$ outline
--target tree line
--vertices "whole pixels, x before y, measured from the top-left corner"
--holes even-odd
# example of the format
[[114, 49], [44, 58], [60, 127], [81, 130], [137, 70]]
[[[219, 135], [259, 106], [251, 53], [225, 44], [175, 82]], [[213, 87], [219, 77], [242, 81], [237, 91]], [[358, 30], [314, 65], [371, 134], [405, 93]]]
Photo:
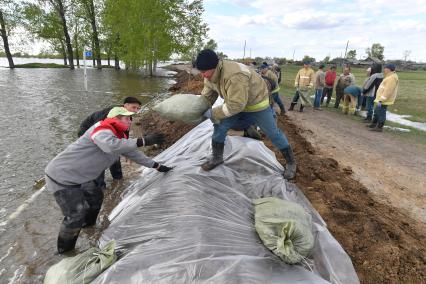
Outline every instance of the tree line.
[[202, 44], [208, 29], [201, 17], [204, 10], [202, 0], [38, 0], [32, 1], [0, 0], [0, 34], [3, 40], [4, 52], [9, 61], [10, 68], [14, 68], [13, 60], [9, 45], [9, 38], [17, 27], [24, 27], [34, 39], [38, 39], [47, 42], [55, 53], [61, 54], [65, 64], [71, 69], [75, 69], [74, 62], [78, 65], [85, 46], [92, 51], [94, 64], [98, 69], [102, 69], [101, 54], [106, 54], [109, 63], [112, 58], [115, 62], [115, 67], [119, 69], [119, 61], [123, 61], [127, 68], [135, 68], [146, 67], [152, 75], [158, 61], [169, 59], [172, 54], [178, 54], [183, 55], [192, 54], [196, 48]]

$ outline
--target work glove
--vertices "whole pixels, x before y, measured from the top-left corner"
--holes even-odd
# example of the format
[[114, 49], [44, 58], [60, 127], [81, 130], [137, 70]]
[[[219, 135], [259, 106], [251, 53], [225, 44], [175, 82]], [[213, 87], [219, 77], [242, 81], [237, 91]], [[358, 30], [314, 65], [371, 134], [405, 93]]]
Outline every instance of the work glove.
[[210, 107], [208, 110], [203, 113], [203, 116], [209, 119], [212, 119], [212, 110]]
[[167, 172], [173, 169], [173, 167], [169, 167], [164, 165], [158, 164], [160, 163], [155, 162], [153, 168], [154, 168], [159, 172]]
[[139, 147], [144, 146], [148, 146], [156, 144], [161, 144], [165, 142], [165, 138], [164, 134], [160, 133], [158, 134], [152, 134], [146, 135], [142, 137], [137, 139], [137, 146]]
[[382, 103], [380, 100], [377, 104], [377, 108], [381, 108], [382, 107]]

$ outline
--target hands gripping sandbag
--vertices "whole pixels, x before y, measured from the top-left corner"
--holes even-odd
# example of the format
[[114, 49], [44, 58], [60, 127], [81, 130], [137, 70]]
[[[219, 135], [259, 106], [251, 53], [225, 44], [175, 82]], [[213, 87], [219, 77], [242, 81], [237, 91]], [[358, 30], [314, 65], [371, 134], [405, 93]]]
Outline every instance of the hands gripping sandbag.
[[208, 101], [203, 97], [198, 95], [188, 94], [176, 94], [156, 105], [153, 110], [159, 113], [163, 117], [169, 120], [174, 121], [182, 121], [186, 123], [197, 124], [204, 120], [203, 113], [207, 111], [211, 107]]
[[309, 255], [314, 245], [314, 238], [312, 233], [310, 216], [305, 211], [302, 206], [295, 203], [272, 197], [256, 199], [253, 202], [255, 208], [255, 228], [264, 245], [270, 249], [275, 254], [281, 258], [285, 263], [294, 264], [299, 262], [305, 257]]

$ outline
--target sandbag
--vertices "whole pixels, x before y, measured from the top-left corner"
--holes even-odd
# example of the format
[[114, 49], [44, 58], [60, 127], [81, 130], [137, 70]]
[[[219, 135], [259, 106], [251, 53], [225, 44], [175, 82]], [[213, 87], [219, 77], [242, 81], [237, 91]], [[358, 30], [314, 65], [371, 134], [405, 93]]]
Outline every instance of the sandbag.
[[115, 241], [111, 239], [102, 249], [96, 248], [91, 248], [84, 252], [73, 257], [66, 258], [49, 268], [44, 279], [44, 284], [78, 284], [89, 283], [93, 280], [107, 268], [113, 264], [117, 260], [117, 256], [115, 254]]
[[186, 123], [197, 124], [201, 122], [205, 119], [202, 115], [210, 106], [209, 102], [203, 97], [198, 95], [188, 94], [176, 94], [158, 104], [154, 106], [153, 110], [159, 113], [163, 117], [169, 120], [174, 121], [182, 121]]
[[303, 258], [308, 256], [313, 248], [314, 244], [314, 238], [312, 233], [311, 218], [299, 204], [273, 197], [255, 199], [253, 203], [255, 207], [255, 228], [264, 245], [268, 248], [285, 262], [291, 264], [295, 264], [303, 260]]

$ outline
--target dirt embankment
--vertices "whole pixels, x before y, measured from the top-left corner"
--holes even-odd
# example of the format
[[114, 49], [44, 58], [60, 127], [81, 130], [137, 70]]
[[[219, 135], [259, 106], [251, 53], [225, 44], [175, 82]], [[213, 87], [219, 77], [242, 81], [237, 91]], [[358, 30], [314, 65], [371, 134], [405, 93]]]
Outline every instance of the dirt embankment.
[[[287, 136], [294, 149], [298, 164], [298, 171], [294, 181], [308, 198], [327, 223], [331, 232], [350, 256], [360, 279], [362, 283], [426, 283], [426, 249], [424, 243], [426, 236], [424, 224], [414, 220], [404, 213], [395, 208], [383, 203], [376, 199], [369, 189], [353, 178], [351, 168], [343, 167], [332, 157], [325, 156], [303, 137], [302, 133], [307, 131], [297, 126], [287, 117], [279, 117], [278, 124]], [[163, 132], [167, 138], [167, 143], [161, 147], [165, 149], [194, 127], [177, 122], [170, 122], [163, 119], [154, 113], [149, 113], [142, 117], [141, 123], [143, 132]], [[202, 88], [201, 78], [179, 69], [176, 78], [178, 82], [171, 90], [182, 93], [186, 92], [199, 93]], [[269, 140], [264, 140], [265, 145], [274, 150], [279, 160], [283, 162], [281, 154], [273, 148]]]

